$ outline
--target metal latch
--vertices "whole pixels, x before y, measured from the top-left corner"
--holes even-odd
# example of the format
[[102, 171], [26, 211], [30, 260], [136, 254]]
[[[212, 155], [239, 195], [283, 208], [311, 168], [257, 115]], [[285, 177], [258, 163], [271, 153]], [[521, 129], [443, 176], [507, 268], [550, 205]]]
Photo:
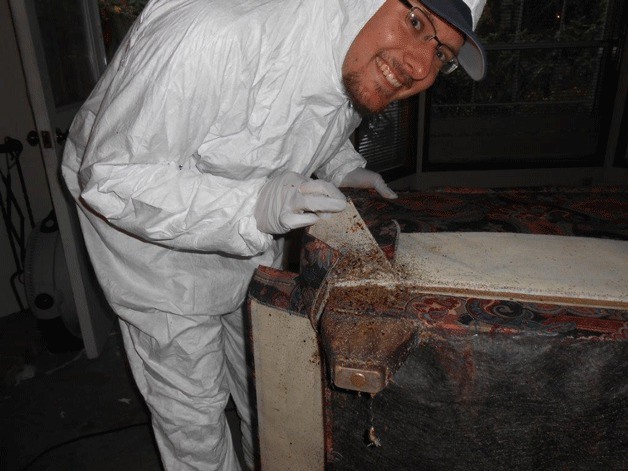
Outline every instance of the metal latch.
[[359, 391], [368, 393], [375, 394], [383, 390], [386, 385], [386, 375], [382, 368], [378, 368], [370, 370], [365, 369], [353, 368], [340, 365], [335, 365], [333, 376], [333, 381], [336, 386], [340, 388]]

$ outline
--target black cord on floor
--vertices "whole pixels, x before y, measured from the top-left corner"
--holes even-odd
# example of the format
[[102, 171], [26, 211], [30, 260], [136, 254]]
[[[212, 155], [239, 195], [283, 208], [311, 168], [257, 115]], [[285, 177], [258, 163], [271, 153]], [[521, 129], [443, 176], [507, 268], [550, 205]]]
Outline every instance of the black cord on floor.
[[74, 443], [87, 439], [99, 436], [120, 432], [131, 428], [143, 426], [150, 426], [149, 422], [141, 422], [99, 432], [83, 435], [67, 441], [58, 444], [48, 448], [40, 453], [32, 459], [25, 465], [19, 468], [22, 471], [26, 471], [45, 455], [55, 450]]

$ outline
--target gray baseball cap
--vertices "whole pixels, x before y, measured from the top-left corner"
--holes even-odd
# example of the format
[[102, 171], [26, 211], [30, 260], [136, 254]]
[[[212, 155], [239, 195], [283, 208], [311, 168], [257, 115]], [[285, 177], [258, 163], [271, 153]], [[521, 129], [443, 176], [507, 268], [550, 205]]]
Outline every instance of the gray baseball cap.
[[477, 36], [474, 32], [487, 0], [420, 0], [422, 4], [445, 21], [460, 31], [466, 36], [466, 40], [459, 52], [457, 57], [460, 65], [474, 81], [478, 81], [483, 79], [486, 74], [487, 64], [486, 53]]

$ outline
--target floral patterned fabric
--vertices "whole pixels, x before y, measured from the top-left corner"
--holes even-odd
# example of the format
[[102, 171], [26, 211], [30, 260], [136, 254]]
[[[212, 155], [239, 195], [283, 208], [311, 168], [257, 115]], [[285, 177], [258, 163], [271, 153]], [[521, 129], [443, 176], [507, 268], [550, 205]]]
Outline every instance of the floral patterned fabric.
[[[350, 190], [346, 191], [386, 255], [393, 259], [398, 225], [402, 232], [438, 232], [443, 231], [508, 232], [606, 238], [628, 240], [628, 187], [570, 188], [543, 188], [483, 190], [450, 188], [436, 190], [400, 192], [398, 200], [384, 200], [372, 191]], [[481, 331], [515, 333], [523, 331], [540, 335], [562, 335], [572, 337], [590, 337], [602, 340], [628, 339], [628, 311], [555, 305], [492, 299], [480, 299], [433, 295], [422, 295], [402, 300], [403, 311], [395, 314], [422, 320], [426, 328], [447, 331], [449, 335]], [[311, 316], [311, 311], [320, 310], [321, 298], [316, 296], [327, 274], [338, 258], [331, 248], [305, 234], [300, 274], [289, 274], [290, 283], [286, 283], [286, 273], [274, 278], [257, 275], [251, 286], [251, 295], [261, 302], [288, 309], [300, 315]]]
[[[507, 232], [604, 238], [628, 240], [628, 187], [564, 188], [545, 187], [518, 189], [466, 189], [446, 188], [433, 191], [401, 192], [397, 200], [384, 200], [369, 192], [351, 191], [349, 195], [379, 244], [389, 253], [394, 248], [393, 232], [389, 221], [396, 220], [403, 232]], [[413, 299], [408, 304], [408, 309], [432, 327], [451, 331], [472, 329], [519, 332], [523, 329], [546, 335], [592, 336], [604, 339], [628, 339], [628, 312], [624, 311], [496, 300], [489, 300], [429, 295]]]
[[347, 192], [376, 238], [383, 244], [391, 244], [389, 224], [392, 219], [399, 223], [402, 232], [503, 232], [575, 236], [628, 240], [628, 187], [564, 188], [552, 188], [544, 187], [517, 189], [464, 189], [448, 188], [430, 191], [400, 192], [398, 200], [385, 200], [370, 192], [352, 191]]

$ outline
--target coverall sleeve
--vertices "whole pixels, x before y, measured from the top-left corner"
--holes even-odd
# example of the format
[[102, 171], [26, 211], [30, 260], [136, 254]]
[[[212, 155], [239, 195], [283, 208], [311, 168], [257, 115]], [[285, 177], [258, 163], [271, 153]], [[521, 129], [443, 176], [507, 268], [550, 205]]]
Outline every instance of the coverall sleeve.
[[177, 249], [221, 252], [241, 256], [252, 256], [269, 248], [273, 237], [257, 230], [253, 214], [258, 194], [266, 178], [239, 180], [200, 172], [196, 166], [196, 150], [207, 138], [210, 127], [216, 118], [220, 101], [218, 91], [209, 91], [208, 77], [196, 77], [198, 70], [193, 70], [179, 72], [180, 78], [160, 81], [141, 73], [113, 83], [116, 92], [105, 98], [96, 116], [79, 174], [82, 201], [112, 225], [144, 240]]
[[335, 156], [315, 172], [317, 177], [330, 182], [338, 187], [344, 178], [348, 173], [356, 168], [362, 168], [366, 166], [366, 161], [355, 149], [350, 140], [347, 139]]

